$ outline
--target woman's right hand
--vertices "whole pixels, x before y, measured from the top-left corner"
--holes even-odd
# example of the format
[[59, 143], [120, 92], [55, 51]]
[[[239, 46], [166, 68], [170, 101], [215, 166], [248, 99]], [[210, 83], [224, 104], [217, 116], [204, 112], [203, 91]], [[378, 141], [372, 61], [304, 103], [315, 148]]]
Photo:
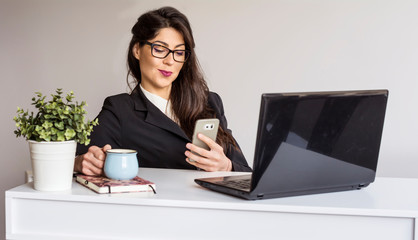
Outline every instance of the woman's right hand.
[[103, 173], [104, 162], [106, 157], [106, 151], [112, 148], [111, 147], [108, 143], [107, 145], [106, 145], [102, 148], [96, 147], [98, 146], [93, 146], [89, 147], [88, 152], [82, 155], [80, 155], [75, 158], [74, 171], [87, 175], [98, 176], [102, 175]]

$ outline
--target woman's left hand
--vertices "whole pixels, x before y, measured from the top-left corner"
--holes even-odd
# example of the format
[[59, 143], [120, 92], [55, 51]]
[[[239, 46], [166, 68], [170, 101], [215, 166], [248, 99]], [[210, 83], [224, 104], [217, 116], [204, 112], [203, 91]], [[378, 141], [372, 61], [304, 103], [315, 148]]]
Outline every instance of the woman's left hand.
[[206, 171], [232, 171], [232, 163], [230, 159], [225, 155], [222, 147], [214, 141], [208, 137], [202, 134], [198, 134], [198, 138], [204, 142], [209, 146], [210, 150], [203, 149], [191, 143], [186, 144], [186, 147], [191, 151], [186, 151], [185, 154], [187, 156], [186, 160], [188, 163]]

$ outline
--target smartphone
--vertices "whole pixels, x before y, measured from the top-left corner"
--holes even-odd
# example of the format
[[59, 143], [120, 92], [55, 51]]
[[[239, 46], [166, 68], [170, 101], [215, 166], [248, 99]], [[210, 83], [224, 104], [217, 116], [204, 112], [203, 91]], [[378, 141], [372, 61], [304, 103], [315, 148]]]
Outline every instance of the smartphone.
[[[211, 118], [213, 119], [201, 119], [197, 120], [195, 126], [193, 135], [192, 139], [192, 143], [197, 146], [203, 148], [207, 150], [210, 150], [209, 146], [198, 138], [197, 135], [200, 133], [210, 138], [214, 141], [216, 141], [217, 132], [218, 132], [219, 123], [219, 119], [215, 118]], [[200, 155], [194, 152], [193, 152], [194, 154], [198, 155]], [[192, 159], [189, 160], [193, 161]]]

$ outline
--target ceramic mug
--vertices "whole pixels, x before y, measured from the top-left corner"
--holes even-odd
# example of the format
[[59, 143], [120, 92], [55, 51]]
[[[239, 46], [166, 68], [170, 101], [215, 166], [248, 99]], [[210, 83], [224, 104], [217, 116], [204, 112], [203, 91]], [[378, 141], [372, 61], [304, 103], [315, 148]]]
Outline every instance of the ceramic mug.
[[107, 177], [112, 179], [121, 180], [128, 180], [133, 178], [137, 175], [138, 171], [138, 167], [137, 153], [135, 150], [127, 149], [111, 149], [106, 151], [107, 154], [104, 165], [104, 172]]

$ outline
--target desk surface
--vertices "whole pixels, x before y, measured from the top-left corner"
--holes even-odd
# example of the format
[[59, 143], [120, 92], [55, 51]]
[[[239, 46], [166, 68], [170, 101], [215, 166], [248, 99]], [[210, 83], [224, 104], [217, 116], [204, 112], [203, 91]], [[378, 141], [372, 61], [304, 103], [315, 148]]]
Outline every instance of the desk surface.
[[342, 214], [349, 212], [357, 215], [394, 216], [413, 216], [418, 217], [418, 179], [398, 178], [376, 178], [376, 181], [364, 189], [340, 192], [271, 199], [253, 201], [245, 200], [208, 190], [199, 186], [194, 182], [194, 178], [243, 174], [234, 172], [208, 172], [189, 170], [182, 170], [141, 168], [138, 175], [155, 183], [157, 188], [157, 194], [146, 197], [143, 193], [105, 194], [98, 194], [74, 182], [71, 190], [60, 192], [42, 192], [34, 190], [31, 182], [6, 191], [7, 196], [14, 196], [22, 198], [34, 198], [54, 200], [63, 200], [111, 203], [163, 205], [192, 207], [194, 206], [211, 208], [277, 211], [307, 212], [316, 213], [316, 212]]
[[[376, 178], [375, 182], [361, 190], [357, 190], [253, 201], [245, 200], [211, 191], [201, 187], [194, 183], [195, 178], [242, 174], [236, 173], [216, 172], [212, 173], [202, 171], [141, 168], [138, 175], [155, 183], [157, 194], [149, 195], [142, 193], [98, 194], [73, 181], [72, 190], [59, 192], [42, 192], [34, 190], [31, 182], [6, 191], [6, 235], [9, 239], [130, 239], [138, 237], [138, 230], [127, 231], [126, 223], [134, 230], [142, 217], [156, 224], [147, 224], [147, 232], [140, 232], [143, 239], [172, 239], [173, 233], [181, 239], [196, 239], [196, 234], [200, 234], [203, 226], [210, 226], [214, 229], [223, 228], [227, 224], [229, 228], [242, 229], [238, 231], [227, 231], [221, 235], [211, 231], [205, 233], [200, 239], [229, 239], [233, 238], [250, 239], [272, 235], [286, 239], [349, 239], [370, 237], [376, 239], [417, 239], [418, 227], [418, 179], [394, 178]], [[107, 219], [112, 216], [125, 222], [108, 223], [104, 221], [90, 223], [90, 229], [79, 224], [80, 216], [92, 217], [96, 220]], [[322, 231], [323, 226], [327, 226], [327, 231]]]

